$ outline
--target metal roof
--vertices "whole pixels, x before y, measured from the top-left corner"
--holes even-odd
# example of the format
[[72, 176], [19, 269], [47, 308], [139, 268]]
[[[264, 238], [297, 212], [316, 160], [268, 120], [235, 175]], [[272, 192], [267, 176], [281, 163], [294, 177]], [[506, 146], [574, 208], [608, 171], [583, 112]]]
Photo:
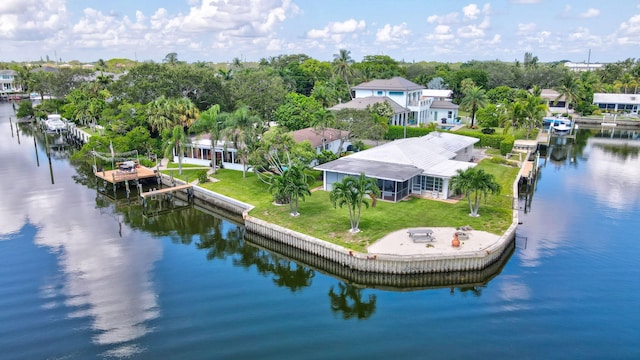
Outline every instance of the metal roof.
[[314, 169], [326, 171], [330, 171], [344, 174], [357, 176], [363, 172], [368, 177], [386, 180], [390, 180], [402, 182], [410, 179], [417, 175], [422, 174], [423, 170], [415, 166], [409, 165], [389, 163], [385, 162], [352, 158], [352, 156], [348, 156], [327, 163], [316, 166]]
[[446, 101], [434, 100], [431, 105], [430, 109], [458, 109], [460, 105], [455, 104], [450, 101]]
[[593, 93], [593, 103], [596, 104], [640, 104], [640, 94], [633, 94], [611, 93]]

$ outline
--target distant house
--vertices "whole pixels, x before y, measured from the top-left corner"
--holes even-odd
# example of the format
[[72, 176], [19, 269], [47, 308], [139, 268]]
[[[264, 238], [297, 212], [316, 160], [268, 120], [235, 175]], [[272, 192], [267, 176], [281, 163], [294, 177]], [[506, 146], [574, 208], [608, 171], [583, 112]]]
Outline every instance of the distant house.
[[369, 107], [377, 103], [385, 102], [390, 105], [394, 112], [393, 116], [390, 120], [390, 125], [404, 125], [404, 121], [407, 121], [411, 112], [408, 108], [402, 106], [387, 96], [367, 96], [369, 97], [356, 98], [346, 103], [338, 104], [328, 109], [332, 111], [338, 111], [345, 108], [359, 110], [365, 110]]
[[324, 173], [324, 190], [331, 191], [334, 183], [347, 176], [356, 176], [363, 172], [368, 178], [376, 179], [381, 190], [380, 199], [396, 202], [401, 200], [412, 194], [422, 196], [445, 199], [450, 197], [449, 186], [449, 179], [456, 175], [458, 170], [464, 170], [477, 164], [470, 162], [473, 158], [473, 146], [480, 139], [444, 132], [431, 132], [426, 136], [396, 140], [373, 148], [358, 152], [315, 167]]
[[569, 112], [569, 113], [573, 112], [572, 106], [567, 107], [566, 100], [564, 95], [560, 96], [560, 94], [556, 90], [550, 89], [541, 89], [541, 97], [547, 105], [551, 113], [560, 113]]
[[349, 138], [350, 132], [331, 128], [327, 128], [323, 130], [310, 127], [304, 129], [296, 130], [291, 133], [294, 139], [298, 143], [304, 141], [309, 141], [318, 154], [323, 150], [327, 150], [332, 152], [335, 154], [341, 153], [347, 151], [348, 146], [351, 145]]
[[605, 64], [601, 63], [592, 63], [582, 62], [578, 63], [574, 62], [566, 62], [565, 61], [564, 66], [570, 70], [576, 72], [583, 72], [601, 69], [604, 68]]
[[359, 109], [365, 109], [372, 104], [385, 101], [390, 104], [394, 110], [394, 114], [388, 123], [392, 125], [419, 125], [433, 122], [451, 124], [457, 123], [459, 105], [452, 103], [452, 91], [444, 89], [428, 89], [401, 77], [395, 77], [390, 79], [379, 79], [357, 85], [352, 88], [354, 99], [346, 103], [333, 106], [330, 110], [338, 110], [346, 108]]
[[640, 107], [640, 94], [631, 94], [609, 93], [594, 93], [593, 98], [593, 104], [598, 106], [599, 110], [610, 112], [624, 112], [632, 114], [637, 114]]
[[22, 88], [16, 83], [17, 72], [14, 70], [0, 70], [0, 92], [4, 93], [8, 93], [21, 92]]

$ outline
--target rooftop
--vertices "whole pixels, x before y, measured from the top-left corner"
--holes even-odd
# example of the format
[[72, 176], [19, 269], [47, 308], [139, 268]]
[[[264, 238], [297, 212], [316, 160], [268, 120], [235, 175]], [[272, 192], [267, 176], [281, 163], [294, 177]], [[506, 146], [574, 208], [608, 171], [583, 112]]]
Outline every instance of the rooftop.
[[400, 105], [387, 96], [368, 96], [370, 97], [357, 98], [345, 103], [338, 104], [334, 106], [329, 109], [335, 111], [347, 108], [348, 109], [364, 110], [368, 108], [367, 107], [377, 103], [383, 102], [387, 102], [392, 108], [395, 114], [409, 112], [410, 110]]
[[425, 89], [425, 87], [421, 85], [416, 84], [408, 80], [401, 77], [394, 77], [390, 79], [378, 79], [363, 83], [353, 87], [352, 90], [380, 90], [403, 91], [407, 91]]

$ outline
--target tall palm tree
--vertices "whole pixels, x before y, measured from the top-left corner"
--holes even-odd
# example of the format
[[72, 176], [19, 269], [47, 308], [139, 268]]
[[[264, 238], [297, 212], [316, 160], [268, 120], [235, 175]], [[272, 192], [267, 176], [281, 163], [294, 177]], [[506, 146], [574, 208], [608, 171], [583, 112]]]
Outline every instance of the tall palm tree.
[[371, 200], [373, 208], [376, 202], [376, 198], [380, 195], [380, 190], [377, 185], [377, 181], [371, 178], [367, 178], [362, 172], [358, 177], [346, 176], [339, 182], [333, 183], [333, 188], [330, 194], [330, 199], [334, 207], [347, 205], [351, 226], [350, 232], [355, 233], [360, 232], [359, 228], [362, 206], [369, 207], [368, 196]]
[[161, 96], [148, 105], [147, 110], [147, 120], [152, 130], [162, 133], [167, 129], [172, 129], [176, 124], [174, 120], [170, 103], [166, 97]]
[[291, 164], [279, 175], [273, 178], [273, 180], [268, 190], [273, 193], [282, 200], [288, 201], [290, 208], [290, 212], [291, 216], [298, 216], [299, 200], [311, 195], [309, 187], [309, 176], [306, 172], [306, 167], [299, 164]]
[[468, 90], [464, 93], [464, 97], [461, 101], [460, 106], [464, 109], [471, 111], [471, 127], [474, 127], [476, 113], [478, 109], [483, 107], [487, 105], [488, 99], [485, 90], [478, 86], [472, 86], [466, 89]]
[[340, 49], [338, 53], [333, 55], [334, 57], [333, 66], [334, 64], [334, 73], [339, 76], [343, 78], [346, 84], [351, 99], [353, 99], [351, 92], [349, 81], [349, 77], [353, 75], [353, 71], [351, 67], [354, 61], [351, 57], [351, 51], [344, 49]]
[[164, 147], [164, 158], [173, 158], [173, 150], [176, 149], [178, 156], [179, 174], [182, 175], [182, 166], [183, 150], [183, 146], [187, 143], [188, 139], [187, 135], [185, 133], [184, 128], [180, 125], [175, 125], [167, 142]]
[[[248, 158], [250, 153], [257, 144], [263, 131], [261, 118], [251, 114], [248, 108], [245, 106], [238, 109], [231, 114], [225, 126], [225, 130], [223, 136], [232, 142], [236, 151], [236, 155], [240, 160], [243, 166], [243, 177], [246, 176]], [[225, 149], [227, 144], [225, 141]]]
[[171, 99], [170, 104], [172, 108], [174, 118], [176, 122], [184, 127], [188, 127], [192, 125], [199, 116], [199, 110], [196, 106], [190, 99], [186, 97]]
[[[478, 212], [482, 195], [486, 196], [488, 193], [497, 194], [500, 192], [501, 188], [500, 184], [496, 181], [494, 176], [481, 169], [477, 169], [474, 167], [470, 167], [465, 170], [459, 169], [457, 170], [457, 174], [450, 179], [450, 184], [451, 188], [466, 195], [470, 209], [470, 216], [475, 217], [479, 216]], [[472, 192], [474, 195], [474, 200], [473, 205], [471, 200]]]
[[211, 146], [210, 150], [212, 158], [211, 164], [213, 174], [217, 174], [217, 157], [215, 152], [215, 148], [225, 127], [226, 114], [220, 114], [220, 107], [218, 104], [214, 104], [208, 109], [200, 114], [199, 118], [195, 121], [190, 130], [197, 132], [204, 131], [208, 132], [210, 136]]
[[572, 72], [566, 72], [560, 83], [559, 87], [555, 89], [558, 93], [558, 97], [554, 101], [555, 105], [563, 96], [565, 99], [565, 112], [568, 113], [569, 107], [573, 105], [577, 105], [581, 99], [581, 92], [580, 85], [575, 76]]
[[528, 140], [533, 130], [533, 129], [542, 125], [542, 121], [544, 116], [547, 112], [548, 108], [545, 102], [541, 97], [532, 95], [528, 95], [524, 103], [523, 114], [525, 119], [527, 132], [526, 131], [526, 136]]

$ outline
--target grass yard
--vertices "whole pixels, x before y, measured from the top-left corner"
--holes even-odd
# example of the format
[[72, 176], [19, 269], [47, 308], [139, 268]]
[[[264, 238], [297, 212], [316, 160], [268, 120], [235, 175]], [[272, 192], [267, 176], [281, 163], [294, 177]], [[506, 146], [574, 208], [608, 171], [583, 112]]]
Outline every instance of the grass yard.
[[[477, 166], [495, 175], [502, 187], [501, 195], [488, 197], [481, 205], [478, 218], [469, 217], [469, 207], [466, 198], [456, 203], [452, 203], [427, 199], [413, 198], [397, 203], [378, 201], [375, 208], [363, 208], [360, 225], [361, 232], [357, 234], [348, 233], [350, 226], [347, 208], [333, 208], [329, 198], [329, 193], [321, 190], [313, 192], [311, 196], [300, 202], [299, 207], [300, 217], [290, 217], [289, 205], [279, 206], [272, 204], [273, 199], [268, 190], [268, 186], [260, 181], [253, 173], [248, 173], [246, 178], [242, 178], [242, 172], [222, 169], [214, 176], [218, 181], [199, 185], [208, 189], [256, 206], [251, 212], [252, 216], [358, 251], [363, 251], [367, 245], [393, 231], [408, 227], [455, 227], [468, 224], [474, 228], [498, 234], [504, 232], [512, 222], [511, 204], [512, 185], [519, 169], [496, 164], [485, 160]], [[318, 181], [313, 187], [321, 185]]]

